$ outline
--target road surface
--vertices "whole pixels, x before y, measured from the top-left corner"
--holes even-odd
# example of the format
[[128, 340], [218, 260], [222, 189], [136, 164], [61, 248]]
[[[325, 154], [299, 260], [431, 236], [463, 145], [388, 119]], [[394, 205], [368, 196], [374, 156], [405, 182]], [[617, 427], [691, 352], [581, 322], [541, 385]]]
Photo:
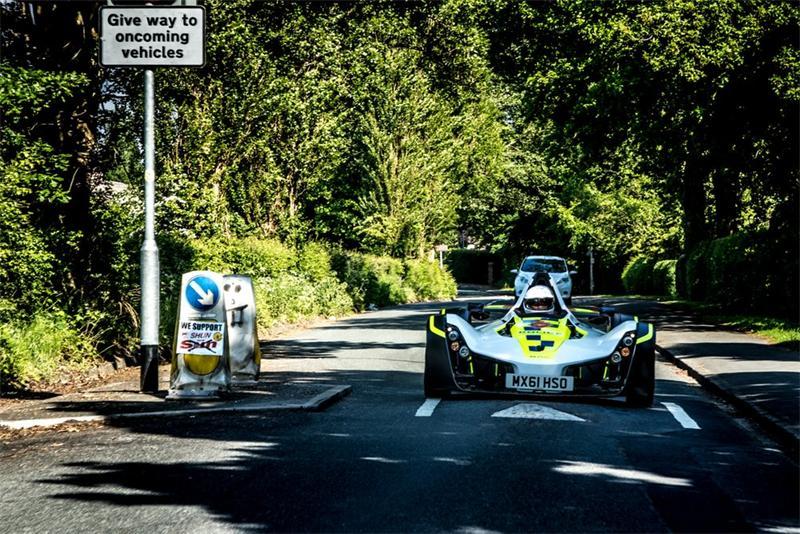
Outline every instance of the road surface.
[[265, 368], [294, 380], [353, 385], [353, 394], [323, 412], [196, 417], [179, 420], [134, 421], [73, 432], [44, 433], [0, 449], [0, 517], [6, 532], [219, 532], [236, 531], [421, 532], [644, 531], [739, 531], [798, 532], [798, 464], [669, 363], [657, 362], [657, 402], [652, 409], [632, 409], [617, 401], [561, 402], [491, 399], [425, 401], [422, 392], [425, 314], [435, 309], [433, 305], [416, 305], [370, 313], [322, 325], [269, 345]]

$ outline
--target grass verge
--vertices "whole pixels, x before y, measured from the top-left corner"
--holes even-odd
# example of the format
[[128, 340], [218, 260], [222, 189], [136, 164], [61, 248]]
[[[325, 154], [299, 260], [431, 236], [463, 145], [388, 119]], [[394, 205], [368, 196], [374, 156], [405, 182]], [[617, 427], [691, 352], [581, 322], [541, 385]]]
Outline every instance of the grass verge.
[[661, 302], [668, 304], [676, 304], [697, 314], [705, 321], [730, 329], [758, 335], [770, 340], [774, 345], [795, 350], [800, 350], [800, 324], [793, 320], [763, 316], [719, 313], [721, 307], [717, 304], [705, 303], [683, 300], [669, 300]]

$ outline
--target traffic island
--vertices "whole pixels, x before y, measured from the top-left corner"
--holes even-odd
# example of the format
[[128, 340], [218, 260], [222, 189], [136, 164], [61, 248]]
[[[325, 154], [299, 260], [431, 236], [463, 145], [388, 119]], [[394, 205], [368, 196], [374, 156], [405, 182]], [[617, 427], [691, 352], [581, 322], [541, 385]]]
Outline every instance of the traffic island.
[[[321, 411], [351, 393], [351, 386], [320, 381], [307, 382], [273, 376], [263, 376], [255, 384], [234, 388], [219, 401], [166, 401], [166, 388], [154, 394], [139, 393], [137, 381], [115, 382], [83, 392], [68, 394], [42, 400], [32, 400], [7, 405], [0, 413], [0, 428], [9, 429], [45, 428], [74, 423], [100, 423], [126, 419], [134, 419], [195, 416], [207, 414], [294, 411]], [[168, 368], [162, 368], [160, 383], [168, 383]]]

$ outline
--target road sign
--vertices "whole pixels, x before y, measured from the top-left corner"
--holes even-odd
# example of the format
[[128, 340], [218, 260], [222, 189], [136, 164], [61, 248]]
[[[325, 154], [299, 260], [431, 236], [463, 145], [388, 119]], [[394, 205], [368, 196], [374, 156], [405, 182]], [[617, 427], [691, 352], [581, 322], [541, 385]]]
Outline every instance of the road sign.
[[448, 246], [443, 244], [439, 244], [441, 245], [435, 245], [434, 250], [437, 252], [444, 252], [448, 251]]
[[205, 8], [201, 6], [167, 7], [107, 7], [100, 8], [100, 62], [102, 66], [147, 67], [202, 67], [205, 63]]
[[[196, 6], [196, 0], [150, 0], [155, 6], [142, 7], [144, 0], [109, 0], [112, 5], [101, 7], [99, 11], [100, 27], [100, 64], [109, 67], [145, 67], [144, 78], [144, 133], [143, 137], [144, 159], [144, 240], [140, 250], [141, 282], [142, 288], [140, 330], [141, 364], [140, 389], [144, 392], [156, 392], [158, 388], [160, 269], [157, 244], [155, 240], [155, 145], [154, 133], [155, 113], [155, 88], [153, 67], [202, 67], [205, 63], [205, 7]], [[210, 309], [208, 292], [201, 285], [194, 301], [200, 310]], [[219, 287], [214, 298], [219, 301]]]
[[210, 278], [205, 276], [196, 276], [189, 281], [185, 291], [187, 302], [194, 308], [201, 311], [206, 311], [212, 309], [218, 302], [220, 295], [220, 291], [216, 282]]

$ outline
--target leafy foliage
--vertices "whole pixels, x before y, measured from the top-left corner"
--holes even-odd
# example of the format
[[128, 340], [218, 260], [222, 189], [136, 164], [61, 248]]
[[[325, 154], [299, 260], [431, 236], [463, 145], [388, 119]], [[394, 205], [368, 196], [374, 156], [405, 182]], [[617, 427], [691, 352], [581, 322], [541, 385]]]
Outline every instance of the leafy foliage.
[[77, 329], [64, 312], [57, 311], [37, 314], [31, 321], [17, 320], [0, 322], [0, 375], [4, 382], [16, 387], [24, 387], [35, 381], [52, 379], [58, 371], [65, 369], [75, 370], [86, 369], [90, 363], [96, 341], [89, 335]]
[[[208, 1], [207, 64], [203, 69], [165, 69], [157, 72], [157, 221], [164, 287], [162, 317], [171, 317], [181, 273], [196, 267], [241, 272], [259, 281], [259, 298], [272, 315], [291, 322], [310, 313], [380, 305], [453, 295], [451, 277], [426, 260], [435, 244], [477, 245], [508, 265], [531, 253], [562, 255], [577, 267], [590, 248], [595, 252], [598, 289], [614, 289], [626, 264], [626, 284], [650, 284], [651, 290], [671, 294], [673, 273], [677, 292], [756, 308], [787, 287], [797, 295], [800, 117], [800, 7], [793, 1], [673, 0], [668, 2], [456, 0], [426, 3]], [[141, 240], [141, 74], [133, 69], [100, 69], [96, 60], [96, 6], [93, 2], [3, 3], [0, 103], [5, 117], [0, 129], [0, 289], [4, 317], [20, 326], [57, 308], [90, 322], [96, 352], [131, 354], [138, 322], [138, 247]], [[778, 269], [764, 258], [782, 258]]]

